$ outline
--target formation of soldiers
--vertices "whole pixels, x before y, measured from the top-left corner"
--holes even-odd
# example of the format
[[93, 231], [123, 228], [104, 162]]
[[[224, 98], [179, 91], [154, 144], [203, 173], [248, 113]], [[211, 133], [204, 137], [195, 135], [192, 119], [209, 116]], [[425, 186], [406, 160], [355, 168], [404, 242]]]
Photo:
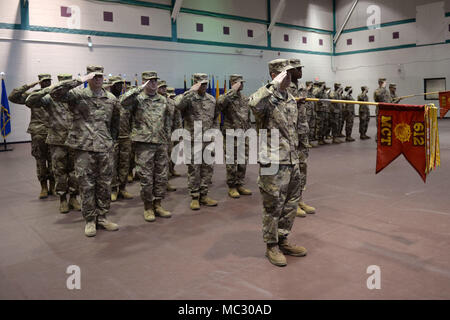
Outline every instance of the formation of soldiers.
[[[58, 83], [51, 86], [51, 75], [39, 74], [39, 81], [13, 90], [9, 96], [10, 102], [27, 105], [31, 110], [31, 119], [28, 131], [32, 138], [32, 155], [36, 158], [37, 175], [41, 185], [40, 199], [52, 194], [60, 197], [59, 211], [64, 214], [72, 210], [81, 211], [85, 221], [85, 236], [95, 236], [98, 228], [115, 231], [120, 227], [107, 218], [111, 202], [134, 197], [126, 189], [128, 183], [133, 181], [133, 169], [140, 184], [140, 194], [144, 207], [143, 214], [145, 221], [152, 222], [157, 217], [170, 218], [172, 214], [161, 204], [167, 192], [177, 190], [169, 182], [169, 178], [179, 176], [171, 159], [173, 144], [171, 137], [173, 130], [183, 128], [191, 134], [182, 141], [191, 145], [191, 159], [201, 158], [209, 143], [203, 142], [200, 150], [194, 147], [195, 136], [194, 123], [201, 122], [203, 135], [208, 129], [220, 129], [219, 114], [223, 117], [222, 133], [225, 138], [224, 150], [235, 148], [234, 161], [226, 161], [226, 178], [229, 197], [251, 196], [252, 191], [245, 187], [246, 164], [248, 159], [248, 140], [245, 145], [245, 164], [237, 163], [237, 142], [233, 139], [226, 139], [227, 129], [241, 129], [245, 131], [251, 128], [251, 112], [255, 117], [257, 129], [280, 130], [279, 155], [270, 154], [270, 163], [261, 163], [258, 184], [263, 200], [263, 238], [267, 246], [266, 255], [271, 263], [278, 266], [287, 265], [285, 255], [306, 256], [306, 248], [290, 244], [287, 239], [295, 218], [315, 213], [315, 209], [304, 202], [302, 196], [307, 180], [307, 162], [311, 141], [318, 140], [319, 144], [328, 143], [324, 140], [331, 134], [334, 143], [338, 143], [345, 123], [346, 141], [355, 141], [351, 136], [355, 106], [321, 102], [313, 103], [304, 101], [309, 97], [353, 100], [351, 87], [343, 87], [336, 82], [333, 93], [323, 82], [306, 82], [306, 88], [299, 87], [298, 82], [302, 77], [302, 65], [299, 59], [277, 59], [269, 62], [269, 74], [273, 80], [248, 97], [243, 96], [244, 78], [236, 74], [230, 76], [231, 89], [216, 100], [207, 91], [208, 75], [200, 73], [194, 74], [194, 86], [176, 97], [173, 89], [153, 71], [142, 72], [142, 85], [126, 88], [121, 76], [112, 76], [106, 81], [102, 66], [87, 66], [87, 75], [75, 79], [69, 74], [58, 74]], [[213, 207], [218, 205], [218, 201], [208, 197], [214, 166], [203, 161], [187, 164], [188, 191], [191, 197], [190, 208], [198, 211], [202, 205]], [[375, 93], [375, 100], [392, 102], [395, 97], [395, 85], [389, 93], [385, 88], [385, 79], [380, 79], [380, 87]], [[368, 107], [360, 106], [360, 139], [367, 139]], [[279, 170], [274, 174], [262, 174], [262, 170], [271, 163], [279, 164]], [[358, 100], [367, 102], [367, 87], [363, 87]], [[38, 82], [42, 88], [29, 92]], [[81, 199], [81, 206], [77, 199], [79, 194]]]

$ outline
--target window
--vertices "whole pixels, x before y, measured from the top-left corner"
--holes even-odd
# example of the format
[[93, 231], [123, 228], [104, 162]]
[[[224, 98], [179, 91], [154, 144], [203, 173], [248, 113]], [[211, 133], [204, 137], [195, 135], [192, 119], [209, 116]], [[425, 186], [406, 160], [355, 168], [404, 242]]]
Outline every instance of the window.
[[352, 39], [347, 39], [347, 45], [352, 45]]
[[64, 17], [71, 17], [71, 9], [69, 7], [61, 6], [61, 16]]
[[393, 32], [393, 39], [399, 39], [399, 32]]
[[105, 11], [103, 13], [104, 17], [104, 21], [111, 22], [113, 22], [113, 12], [109, 12]]
[[[425, 78], [424, 81], [424, 92], [433, 92], [440, 91], [438, 92], [445, 91], [446, 91], [446, 78]], [[439, 94], [435, 94], [431, 95], [424, 95], [424, 99], [427, 100], [439, 100]]]
[[289, 41], [289, 35], [288, 34], [284, 34], [284, 41], [287, 42]]
[[149, 26], [149, 17], [147, 16], [141, 16], [141, 25], [148, 26]]
[[253, 30], [249, 29], [248, 28], [247, 33], [248, 37], [253, 37]]
[[375, 36], [374, 35], [370, 35], [369, 38], [369, 42], [374, 42], [375, 40]]
[[303, 36], [302, 39], [302, 43], [305, 44], [307, 43], [307, 37]]
[[319, 39], [319, 45], [322, 46], [323, 46], [323, 39]]
[[203, 32], [203, 24], [199, 23], [197, 23], [196, 26], [196, 31], [199, 32]]
[[230, 28], [228, 26], [224, 26], [223, 29], [223, 34], [228, 35], [230, 34]]

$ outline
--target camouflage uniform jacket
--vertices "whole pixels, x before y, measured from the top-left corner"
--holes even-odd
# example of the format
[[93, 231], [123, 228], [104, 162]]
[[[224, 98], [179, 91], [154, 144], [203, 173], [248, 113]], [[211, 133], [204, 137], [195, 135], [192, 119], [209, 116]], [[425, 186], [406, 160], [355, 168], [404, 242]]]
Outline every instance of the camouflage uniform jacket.
[[[267, 156], [268, 160], [272, 163], [285, 164], [296, 164], [299, 162], [298, 145], [299, 144], [297, 131], [298, 113], [297, 103], [294, 97], [288, 92], [284, 93], [280, 92], [277, 85], [272, 82], [262, 87], [250, 96], [249, 101], [249, 105], [255, 117], [258, 130], [267, 129], [267, 143], [264, 143], [260, 151], [260, 160]], [[275, 129], [279, 130], [279, 147], [272, 146], [271, 135], [271, 129]], [[277, 157], [276, 152], [279, 153]]]
[[[343, 109], [342, 104], [340, 103], [330, 103], [330, 112], [333, 113], [333, 112], [338, 113], [342, 111]], [[343, 100], [342, 99], [342, 94], [338, 94], [336, 91], [332, 91], [329, 95], [329, 99]]]
[[380, 102], [391, 103], [392, 101], [389, 91], [385, 88], [377, 88], [374, 93], [374, 101], [376, 102]]
[[230, 129], [240, 129], [247, 130], [251, 127], [250, 110], [248, 103], [248, 98], [241, 93], [232, 89], [226, 93], [222, 95], [218, 98], [217, 102], [219, 109], [222, 113], [224, 118], [223, 126], [223, 130]]
[[[328, 98], [326, 95], [325, 91], [320, 89], [320, 87], [315, 87], [312, 92], [312, 95], [316, 98], [321, 99]], [[321, 101], [317, 101], [319, 102], [315, 102], [315, 108], [316, 112], [329, 112], [328, 108], [326, 103]]]
[[49, 94], [52, 87], [48, 87], [41, 90], [30, 94], [26, 100], [26, 105], [32, 109], [37, 108], [45, 108], [49, 115], [49, 127], [46, 142], [47, 144], [56, 145], [64, 145], [68, 136], [68, 132], [72, 124], [72, 117], [67, 103], [61, 102], [56, 102]]
[[115, 96], [102, 88], [102, 95], [96, 96], [89, 87], [85, 88], [75, 88], [83, 83], [78, 80], [68, 80], [60, 82], [50, 92], [51, 97], [58, 102], [67, 102], [72, 113], [73, 122], [68, 134], [66, 145], [74, 149], [95, 152], [109, 152], [112, 150], [114, 141], [118, 138], [119, 127], [120, 123], [120, 110], [119, 103]]
[[192, 140], [194, 137], [194, 121], [201, 121], [203, 133], [207, 130], [212, 128], [219, 129], [219, 124], [217, 119], [219, 114], [218, 108], [216, 104], [215, 98], [207, 93], [203, 97], [196, 92], [188, 91], [187, 92], [176, 97], [175, 102], [176, 107], [182, 114], [184, 121], [184, 128], [190, 132]]
[[120, 102], [123, 106], [131, 111], [133, 121], [132, 124], [131, 141], [158, 144], [170, 144], [170, 139], [171, 121], [169, 108], [167, 99], [163, 96], [157, 93], [153, 96], [149, 96], [140, 86], [127, 92], [121, 97]]
[[166, 98], [168, 102], [169, 112], [171, 120], [171, 134], [174, 130], [182, 128], [182, 121], [181, 116], [179, 111], [176, 107], [175, 104], [175, 100], [171, 98], [167, 97]]
[[[48, 113], [44, 108], [38, 107], [34, 107], [36, 108], [31, 108], [31, 113], [30, 122], [26, 133], [33, 134], [44, 134], [44, 135], [48, 133], [49, 122], [49, 118]], [[15, 89], [11, 93], [8, 98], [11, 102], [24, 105], [26, 100], [30, 93], [25, 92], [31, 88], [27, 84]], [[32, 91], [37, 93], [40, 89]]]
[[[355, 105], [353, 104], [343, 104], [343, 111], [349, 111], [354, 113]], [[345, 94], [342, 99], [345, 100], [355, 101], [352, 95], [350, 94]]]
[[[298, 108], [298, 134], [301, 135], [305, 135], [309, 134], [309, 126], [307, 121], [306, 106], [305, 104], [301, 104]], [[299, 88], [292, 81], [290, 85], [288, 88], [288, 92], [295, 97], [306, 97], [306, 92], [303, 90], [299, 90]]]

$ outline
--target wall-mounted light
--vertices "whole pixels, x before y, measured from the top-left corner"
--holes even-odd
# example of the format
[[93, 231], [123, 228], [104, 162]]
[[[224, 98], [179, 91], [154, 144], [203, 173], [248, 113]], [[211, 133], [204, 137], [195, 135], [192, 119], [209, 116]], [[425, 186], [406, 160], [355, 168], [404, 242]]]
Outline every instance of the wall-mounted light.
[[90, 36], [87, 37], [88, 43], [88, 47], [91, 48], [92, 48], [93, 44], [92, 45], [92, 40]]

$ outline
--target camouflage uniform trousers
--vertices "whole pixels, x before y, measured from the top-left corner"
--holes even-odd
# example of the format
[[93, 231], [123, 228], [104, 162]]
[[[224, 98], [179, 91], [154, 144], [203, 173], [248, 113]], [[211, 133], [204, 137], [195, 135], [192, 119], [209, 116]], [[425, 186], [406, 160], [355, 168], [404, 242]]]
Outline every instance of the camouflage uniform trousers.
[[31, 137], [32, 156], [36, 159], [36, 168], [38, 180], [41, 182], [45, 182], [48, 180], [54, 180], [52, 169], [51, 158], [51, 154], [49, 146], [46, 142], [47, 134], [32, 134]]
[[337, 131], [338, 129], [338, 135], [341, 134], [344, 127], [344, 109], [342, 108], [339, 113], [339, 119], [338, 126]]
[[229, 188], [233, 188], [245, 185], [244, 184], [245, 177], [246, 171], [246, 164], [248, 161], [248, 157], [249, 147], [247, 138], [245, 144], [245, 154], [243, 158], [246, 162], [242, 164], [238, 164], [238, 152], [237, 139], [235, 138], [233, 143], [234, 147], [234, 155], [233, 164], [228, 164], [227, 162], [231, 162], [231, 156], [227, 155], [226, 151], [227, 143], [227, 139], [225, 139], [224, 148], [224, 152], [226, 161], [226, 175], [227, 177], [226, 182]]
[[335, 110], [335, 111], [330, 113], [330, 124], [332, 136], [334, 138], [338, 137], [341, 131], [339, 130], [341, 121], [342, 113], [339, 111]]
[[125, 188], [130, 165], [132, 148], [132, 143], [130, 138], [119, 138], [116, 142], [114, 146], [114, 163], [113, 172], [112, 187], [116, 188], [120, 186], [121, 189]]
[[346, 135], [347, 137], [351, 136], [354, 122], [354, 110], [344, 110], [343, 113], [343, 123], [345, 123], [345, 129]]
[[173, 176], [173, 174], [175, 171], [175, 164], [171, 159], [172, 152], [174, 148], [179, 143], [175, 142], [171, 142], [170, 147], [168, 149], [169, 165], [168, 176], [169, 178]]
[[302, 196], [303, 192], [306, 188], [307, 174], [307, 161], [309, 154], [309, 148], [307, 147], [308, 143], [308, 137], [306, 136], [300, 136], [299, 139], [299, 159], [300, 181], [300, 201], [302, 200]]
[[360, 106], [359, 111], [359, 129], [360, 135], [366, 135], [368, 129], [368, 125], [370, 120], [370, 114], [368, 106]]
[[75, 150], [75, 170], [80, 192], [82, 205], [82, 215], [86, 221], [95, 221], [100, 216], [105, 218], [110, 208], [111, 194], [111, 184], [113, 169], [113, 152], [94, 152], [79, 150]]
[[[208, 186], [212, 184], [213, 169], [213, 165], [205, 164], [203, 160], [201, 164], [194, 164], [195, 155], [194, 144], [192, 141], [191, 146], [191, 164], [187, 164], [188, 172], [187, 171], [188, 183], [188, 189], [192, 198], [197, 198], [201, 196], [206, 196], [208, 193]], [[205, 149], [210, 143], [202, 143], [202, 148], [201, 152], [203, 153]]]
[[136, 166], [135, 157], [135, 144], [132, 140], [131, 145], [131, 150], [130, 157], [129, 170], [128, 174], [131, 175], [133, 174], [133, 170], [134, 170]]
[[317, 128], [317, 136], [319, 140], [321, 140], [325, 138], [329, 120], [329, 113], [324, 111], [318, 111], [317, 114], [317, 120], [316, 124]]
[[316, 140], [316, 118], [317, 116], [314, 110], [315, 109], [307, 109], [307, 120], [310, 131], [309, 135], [309, 139], [312, 141]]
[[75, 172], [75, 153], [74, 149], [66, 146], [60, 145], [50, 145], [50, 148], [52, 156], [52, 168], [55, 179], [55, 188], [58, 195], [64, 195], [68, 193], [74, 196], [78, 195], [79, 191], [78, 185]]
[[289, 234], [292, 228], [301, 194], [301, 176], [298, 164], [291, 164], [287, 165], [279, 165], [279, 169], [277, 173], [273, 175], [261, 175], [261, 167], [258, 179], [258, 184], [263, 200], [263, 239], [265, 243], [278, 243], [282, 238], [286, 238]]
[[159, 200], [165, 197], [168, 179], [168, 158], [167, 154], [168, 144], [156, 144], [150, 143], [134, 142], [136, 155], [136, 170], [140, 181], [141, 189], [141, 198], [144, 203], [151, 203], [155, 200]]

